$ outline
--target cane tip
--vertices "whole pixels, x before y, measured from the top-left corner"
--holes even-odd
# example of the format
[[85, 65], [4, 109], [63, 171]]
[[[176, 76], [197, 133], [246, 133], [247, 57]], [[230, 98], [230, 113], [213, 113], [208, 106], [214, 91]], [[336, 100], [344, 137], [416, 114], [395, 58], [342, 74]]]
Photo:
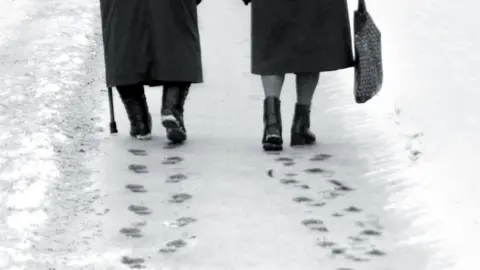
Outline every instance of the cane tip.
[[111, 134], [115, 134], [119, 132], [118, 131], [117, 127], [116, 122], [111, 122], [110, 125], [110, 132]]

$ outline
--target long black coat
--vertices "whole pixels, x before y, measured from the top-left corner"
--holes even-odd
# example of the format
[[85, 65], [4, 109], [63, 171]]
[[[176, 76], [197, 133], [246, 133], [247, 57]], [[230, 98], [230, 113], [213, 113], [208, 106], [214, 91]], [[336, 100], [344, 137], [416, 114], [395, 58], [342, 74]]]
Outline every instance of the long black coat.
[[200, 40], [197, 16], [197, 0], [100, 0], [106, 72], [107, 85], [111, 87], [121, 85], [141, 83], [145, 85], [156, 86], [168, 81], [175, 81], [197, 83], [203, 82]]
[[292, 73], [332, 71], [353, 66], [353, 57], [347, 0], [252, 0], [252, 74], [268, 75]]

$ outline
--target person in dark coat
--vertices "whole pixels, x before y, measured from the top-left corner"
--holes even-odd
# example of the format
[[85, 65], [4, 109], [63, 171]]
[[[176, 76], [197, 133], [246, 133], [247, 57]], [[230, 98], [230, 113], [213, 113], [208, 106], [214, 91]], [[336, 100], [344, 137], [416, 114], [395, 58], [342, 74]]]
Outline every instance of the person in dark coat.
[[347, 0], [243, 0], [247, 6], [251, 1], [252, 19], [252, 32], [251, 73], [261, 76], [265, 95], [264, 106], [264, 131], [262, 140], [263, 148], [268, 151], [283, 149], [282, 127], [280, 95], [286, 73], [296, 74], [297, 100], [292, 124], [290, 146], [315, 144], [316, 137], [310, 130], [310, 111], [313, 95], [318, 83], [320, 72], [331, 71], [352, 67], [354, 63]]
[[184, 104], [192, 83], [203, 83], [200, 41], [197, 16], [197, 6], [202, 0], [100, 0], [101, 16], [105, 59], [107, 87], [116, 87], [123, 102], [130, 122], [130, 136], [139, 139], [151, 139], [152, 122], [144, 91], [144, 86], [163, 86], [162, 107], [161, 111], [162, 123], [167, 131], [167, 138], [174, 142], [183, 142], [187, 137], [183, 116], [184, 112]]

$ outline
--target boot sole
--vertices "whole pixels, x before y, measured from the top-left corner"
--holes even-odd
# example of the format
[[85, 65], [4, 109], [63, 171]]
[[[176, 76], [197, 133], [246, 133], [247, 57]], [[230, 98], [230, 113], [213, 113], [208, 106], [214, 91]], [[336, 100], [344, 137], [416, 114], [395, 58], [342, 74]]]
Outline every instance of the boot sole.
[[315, 144], [315, 140], [308, 140], [304, 138], [304, 137], [300, 135], [296, 135], [292, 134], [290, 144], [292, 146], [296, 146], [311, 145]]
[[283, 149], [283, 145], [268, 143], [263, 143], [263, 149], [266, 151], [282, 151]]
[[162, 116], [162, 124], [165, 128], [174, 129], [179, 128], [180, 126], [176, 118], [172, 115], [165, 115], [167, 116]]
[[148, 135], [139, 135], [131, 136], [135, 139], [140, 140], [150, 140], [152, 139], [152, 135], [150, 134], [146, 134]]
[[172, 129], [168, 129], [167, 132], [167, 139], [175, 143], [180, 143], [184, 142], [187, 138], [186, 133], [179, 128], [176, 128]]
[[180, 125], [176, 119], [173, 115], [169, 115], [167, 116], [162, 116], [162, 124], [167, 130], [167, 138], [171, 141], [176, 143], [180, 143], [186, 140], [187, 138], [186, 133], [181, 129]]
[[277, 136], [267, 136], [267, 137], [263, 143], [263, 149], [266, 151], [279, 151], [283, 150], [283, 142], [281, 137]]

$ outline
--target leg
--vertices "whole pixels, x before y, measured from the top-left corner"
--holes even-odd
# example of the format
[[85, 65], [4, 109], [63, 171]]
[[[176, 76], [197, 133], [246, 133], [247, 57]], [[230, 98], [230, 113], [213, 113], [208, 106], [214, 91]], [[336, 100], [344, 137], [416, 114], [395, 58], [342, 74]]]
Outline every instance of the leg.
[[151, 116], [148, 109], [148, 105], [145, 97], [144, 88], [142, 84], [136, 84], [132, 85], [124, 85], [116, 87], [123, 102], [130, 122], [130, 135], [135, 138], [141, 140], [146, 140], [151, 139], [151, 133], [152, 125]]
[[164, 90], [162, 100], [162, 110], [161, 108], [162, 122], [163, 126], [166, 128], [167, 134], [167, 138], [171, 141], [175, 143], [180, 143], [186, 140], [187, 138], [186, 130], [184, 122], [184, 105], [189, 92], [189, 89], [191, 84], [187, 82], [169, 82], [164, 84]]
[[263, 149], [267, 151], [275, 151], [282, 150], [283, 147], [282, 130], [281, 109], [280, 96], [284, 81], [286, 75], [265, 75], [261, 77], [265, 95], [264, 104], [264, 114], [263, 118], [264, 124], [264, 131], [262, 141]]
[[261, 76], [263, 88], [264, 88], [265, 97], [273, 97], [280, 98], [282, 88], [284, 83], [285, 77], [285, 75], [264, 75], [262, 76]]
[[297, 103], [295, 107], [294, 117], [291, 132], [291, 145], [306, 145], [313, 144], [316, 139], [315, 135], [310, 131], [310, 110], [311, 104], [315, 90], [318, 84], [319, 78], [320, 73], [302, 73], [297, 75], [296, 79], [297, 97]]
[[297, 104], [306, 105], [310, 105], [312, 101], [314, 93], [318, 84], [320, 74], [318, 73], [302, 73], [296, 75], [296, 80], [297, 100]]

